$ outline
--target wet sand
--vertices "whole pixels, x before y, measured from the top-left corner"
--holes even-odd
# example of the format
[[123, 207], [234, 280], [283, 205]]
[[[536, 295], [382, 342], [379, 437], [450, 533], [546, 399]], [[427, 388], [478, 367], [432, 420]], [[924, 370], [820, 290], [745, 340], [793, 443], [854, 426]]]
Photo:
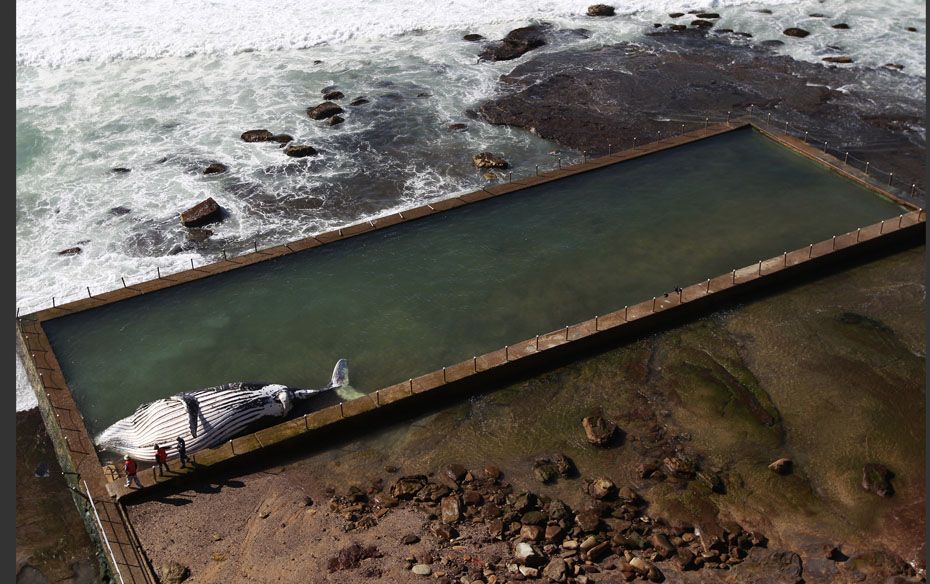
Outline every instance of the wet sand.
[[[667, 581], [737, 581], [766, 566], [777, 553], [798, 554], [805, 582], [882, 581], [889, 575], [909, 573], [908, 562], [923, 568], [924, 498], [925, 247], [906, 251], [665, 331], [522, 382], [468, 399], [460, 404], [314, 454], [291, 452], [269, 456], [267, 468], [239, 476], [231, 474], [131, 505], [128, 512], [156, 569], [173, 559], [192, 568], [191, 582], [405, 581], [415, 578], [404, 558], [433, 551], [431, 570], [450, 579], [461, 562], [498, 563], [497, 573], [505, 572], [512, 544], [489, 538], [487, 526], [478, 521], [455, 524], [464, 538], [443, 544], [431, 531], [438, 512], [435, 504], [402, 505], [382, 513], [346, 510], [350, 486], [391, 488], [401, 475], [438, 473], [452, 462], [477, 472], [487, 464], [497, 465], [514, 491], [529, 490], [580, 509], [591, 503], [583, 481], [600, 475], [637, 491], [648, 504], [643, 513], [680, 534], [702, 525], [705, 532], [721, 528], [763, 532], [770, 544], [731, 570], [677, 571], [671, 563], [659, 564]], [[691, 457], [703, 472], [721, 478], [726, 493], [715, 493], [703, 480], [684, 480], [658, 473], [644, 480], [640, 467], [669, 458]], [[558, 451], [574, 460], [580, 476], [543, 485], [533, 475], [534, 460]], [[625, 437], [608, 449], [587, 444], [580, 419], [596, 413], [616, 421]], [[339, 549], [354, 542], [377, 546], [382, 557], [362, 561], [358, 568], [328, 572], [328, 561]], [[881, 462], [895, 473], [893, 497], [882, 498], [861, 488], [863, 464]], [[794, 460], [794, 472], [782, 477], [766, 467], [782, 456]], [[594, 581], [615, 581], [622, 573], [604, 568]], [[408, 531], [422, 538], [413, 548], [398, 541]]]

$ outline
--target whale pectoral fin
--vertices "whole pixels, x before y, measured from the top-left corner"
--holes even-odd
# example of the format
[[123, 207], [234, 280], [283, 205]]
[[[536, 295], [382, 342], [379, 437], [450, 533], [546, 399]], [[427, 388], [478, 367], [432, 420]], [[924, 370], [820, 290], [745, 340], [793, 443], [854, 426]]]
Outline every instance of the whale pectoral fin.
[[199, 410], [199, 404], [196, 398], [188, 394], [183, 394], [177, 397], [185, 406], [189, 420], [190, 433], [193, 438], [197, 437], [198, 420]]

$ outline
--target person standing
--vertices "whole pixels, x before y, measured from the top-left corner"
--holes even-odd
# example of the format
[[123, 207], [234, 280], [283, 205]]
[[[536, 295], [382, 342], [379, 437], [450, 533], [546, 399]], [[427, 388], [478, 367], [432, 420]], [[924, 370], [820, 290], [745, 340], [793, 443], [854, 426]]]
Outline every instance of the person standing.
[[155, 444], [154, 447], [156, 451], [155, 457], [159, 470], [159, 475], [163, 476], [165, 471], [168, 470], [167, 463], [167, 453], [165, 448]]
[[180, 461], [181, 465], [181, 468], [186, 468], [186, 464], [189, 459], [186, 454], [186, 444], [182, 437], [178, 435], [177, 439], [177, 448]]
[[136, 483], [137, 487], [142, 488], [142, 485], [137, 476], [137, 463], [128, 454], [124, 456], [124, 469], [126, 476], [126, 487], [130, 487], [132, 482]]

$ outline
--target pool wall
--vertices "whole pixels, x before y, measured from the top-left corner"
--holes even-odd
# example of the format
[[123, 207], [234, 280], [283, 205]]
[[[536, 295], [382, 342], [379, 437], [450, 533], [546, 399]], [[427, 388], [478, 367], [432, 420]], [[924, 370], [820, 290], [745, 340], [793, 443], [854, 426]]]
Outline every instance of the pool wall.
[[[115, 474], [101, 466], [100, 459], [43, 328], [45, 321], [141, 295], [422, 217], [732, 131], [752, 129], [911, 210], [893, 219], [869, 225], [685, 287], [679, 294], [647, 299], [640, 303], [513, 344], [306, 415], [233, 440], [217, 448], [195, 454], [199, 468], [230, 465], [265, 448], [318, 435], [319, 430], [336, 431], [349, 425], [371, 424], [372, 420], [401, 416], [413, 410], [489, 387], [621, 341], [689, 318], [742, 297], [838, 267], [872, 253], [920, 244], [925, 241], [925, 212], [883, 188], [861, 172], [795, 138], [768, 131], [746, 121], [735, 120], [556, 170], [468, 193], [398, 213], [199, 267], [95, 295], [88, 290], [88, 298], [37, 311], [17, 318], [17, 343], [63, 469], [85, 484], [103, 520], [90, 526], [108, 546], [104, 551], [114, 573], [120, 570], [125, 581], [149, 582], [154, 578], [121, 508], [120, 498], [141, 491], [124, 489]], [[176, 478], [157, 479], [154, 472], [139, 472], [145, 488]], [[171, 464], [178, 479], [186, 472]]]

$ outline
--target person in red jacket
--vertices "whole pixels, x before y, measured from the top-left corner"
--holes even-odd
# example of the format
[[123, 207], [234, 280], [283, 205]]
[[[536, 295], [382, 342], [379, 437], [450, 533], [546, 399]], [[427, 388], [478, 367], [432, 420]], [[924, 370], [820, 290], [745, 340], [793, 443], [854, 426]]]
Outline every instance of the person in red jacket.
[[124, 456], [124, 468], [126, 475], [126, 487], [130, 487], [132, 482], [135, 482], [138, 487], [142, 489], [142, 485], [137, 476], [137, 463], [128, 454]]
[[156, 462], [159, 468], [159, 473], [162, 477], [167, 469], [167, 453], [165, 448], [155, 444], [154, 447], [156, 451]]

